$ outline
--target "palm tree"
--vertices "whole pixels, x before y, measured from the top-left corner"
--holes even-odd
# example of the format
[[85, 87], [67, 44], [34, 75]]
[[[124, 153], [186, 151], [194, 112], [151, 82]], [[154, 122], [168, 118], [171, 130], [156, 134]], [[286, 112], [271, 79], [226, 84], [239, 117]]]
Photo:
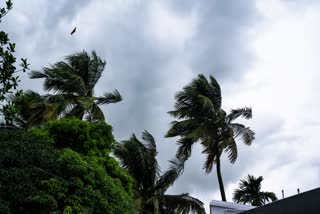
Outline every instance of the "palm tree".
[[257, 178], [251, 175], [248, 175], [245, 179], [240, 181], [239, 186], [239, 188], [235, 190], [233, 195], [233, 199], [236, 203], [240, 203], [244, 204], [249, 203], [254, 206], [260, 206], [265, 204], [270, 201], [274, 201], [278, 200], [274, 192], [265, 192], [261, 191], [261, 182], [263, 181], [263, 177], [261, 176], [257, 177]]
[[206, 160], [203, 167], [207, 174], [211, 172], [214, 164], [216, 164], [216, 168], [222, 201], [226, 201], [226, 199], [221, 171], [220, 157], [223, 151], [227, 152], [229, 160], [233, 163], [237, 160], [237, 149], [236, 138], [242, 140], [246, 145], [250, 145], [254, 139], [254, 132], [244, 125], [234, 122], [237, 118], [242, 117], [249, 120], [252, 116], [252, 112], [251, 108], [242, 108], [233, 110], [227, 115], [225, 111], [221, 108], [222, 99], [220, 86], [212, 75], [208, 81], [202, 73], [181, 91], [176, 94], [175, 110], [168, 112], [174, 117], [178, 119], [172, 122], [169, 130], [165, 137], [175, 137], [179, 135], [177, 157], [179, 158], [184, 157], [188, 158], [191, 154], [193, 144], [198, 142], [204, 147], [203, 152], [206, 156]]
[[25, 128], [29, 128], [35, 126], [40, 126], [50, 120], [56, 119], [63, 112], [65, 107], [66, 107], [67, 103], [62, 101], [60, 102], [51, 102], [50, 99], [55, 98], [49, 95], [45, 95], [41, 96], [39, 93], [29, 90], [21, 94], [10, 96], [10, 100], [15, 108], [15, 111], [13, 117], [14, 125]]
[[66, 61], [60, 61], [49, 67], [43, 68], [42, 71], [32, 71], [30, 77], [31, 79], [44, 78], [44, 91], [53, 92], [53, 95], [47, 95], [46, 100], [51, 103], [59, 104], [57, 103], [63, 103], [63, 110], [58, 117], [63, 113], [63, 116], [75, 116], [81, 119], [85, 116], [88, 121], [104, 121], [104, 114], [98, 105], [120, 102], [122, 98], [119, 92], [115, 90], [111, 93], [106, 93], [102, 96], [98, 97], [94, 96], [94, 88], [102, 74], [106, 64], [106, 62], [97, 56], [96, 52], [92, 51], [91, 55], [84, 51], [66, 57]]
[[157, 150], [155, 141], [152, 135], [145, 131], [142, 135], [143, 142], [139, 141], [135, 135], [133, 134], [131, 138], [117, 145], [114, 151], [115, 156], [119, 159], [122, 165], [134, 179], [135, 183], [134, 187], [135, 193], [136, 205], [140, 212], [141, 213], [146, 212], [158, 214], [163, 213], [205, 213], [203, 203], [199, 200], [190, 196], [186, 193], [178, 195], [166, 195], [165, 192], [170, 187], [183, 171], [185, 159], [177, 159], [170, 161], [171, 164], [169, 169], [161, 175], [159, 166], [156, 158]]

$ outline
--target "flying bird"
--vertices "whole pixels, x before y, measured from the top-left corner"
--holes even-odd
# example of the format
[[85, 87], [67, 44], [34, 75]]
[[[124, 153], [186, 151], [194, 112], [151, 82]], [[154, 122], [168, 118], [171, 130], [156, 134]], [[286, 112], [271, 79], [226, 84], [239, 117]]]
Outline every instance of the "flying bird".
[[76, 27], [72, 30], [71, 35], [73, 35], [76, 31]]

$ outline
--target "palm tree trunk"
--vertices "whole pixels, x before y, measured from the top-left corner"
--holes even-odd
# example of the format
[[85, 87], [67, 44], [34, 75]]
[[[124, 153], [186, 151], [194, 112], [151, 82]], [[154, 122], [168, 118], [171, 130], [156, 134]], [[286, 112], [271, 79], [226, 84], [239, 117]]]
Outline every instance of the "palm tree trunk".
[[158, 198], [156, 198], [153, 200], [154, 208], [154, 214], [159, 214], [159, 202]]
[[[217, 160], [216, 166], [218, 181], [221, 195], [222, 201], [226, 201], [226, 197], [224, 187], [221, 171], [221, 167], [220, 158], [219, 150], [216, 154]], [[218, 151], [218, 147], [217, 145], [217, 149]]]

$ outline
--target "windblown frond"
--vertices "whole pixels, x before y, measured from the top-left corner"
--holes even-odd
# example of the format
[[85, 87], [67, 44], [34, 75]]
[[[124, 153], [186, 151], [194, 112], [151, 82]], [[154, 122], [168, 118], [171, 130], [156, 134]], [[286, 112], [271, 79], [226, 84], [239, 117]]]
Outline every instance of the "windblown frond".
[[255, 134], [249, 127], [245, 127], [244, 125], [236, 123], [230, 123], [230, 125], [232, 128], [234, 132], [234, 136], [235, 138], [240, 137], [241, 140], [247, 145], [251, 145], [251, 144], [255, 138]]
[[181, 158], [176, 158], [172, 160], [169, 161], [170, 163], [169, 169], [160, 177], [156, 183], [155, 189], [158, 194], [164, 194], [169, 187], [173, 185], [173, 184], [177, 179], [183, 172], [184, 170], [184, 165], [187, 159], [188, 158], [185, 157]]
[[238, 152], [237, 145], [233, 137], [230, 137], [223, 141], [222, 141], [221, 145], [218, 145], [228, 154], [228, 158], [231, 163], [235, 163], [236, 159], [237, 161]]
[[120, 94], [117, 90], [115, 90], [111, 93], [105, 93], [104, 96], [96, 98], [97, 101], [95, 102], [99, 105], [100, 104], [107, 104], [120, 102], [122, 100], [122, 96]]
[[167, 195], [161, 196], [159, 200], [161, 205], [160, 209], [163, 213], [184, 214], [194, 213], [197, 214], [205, 214], [204, 203], [199, 200], [193, 197], [189, 196], [189, 194], [185, 193], [184, 194], [178, 195]]
[[67, 103], [62, 97], [58, 97], [47, 95], [42, 96], [36, 92], [30, 90], [25, 92], [19, 96], [13, 96], [11, 101], [14, 103], [17, 108], [16, 122], [22, 126], [28, 128], [36, 126], [40, 126], [44, 123], [50, 120], [57, 119], [59, 115], [63, 112], [67, 104]]
[[233, 121], [239, 117], [242, 117], [246, 119], [251, 119], [252, 117], [252, 109], [248, 107], [243, 107], [245, 108], [232, 109], [230, 113], [227, 115], [226, 119], [228, 122], [232, 122]]
[[86, 120], [92, 122], [100, 122], [105, 121], [105, 118], [103, 113], [99, 106], [94, 103], [93, 104], [93, 105], [91, 109], [89, 110]]

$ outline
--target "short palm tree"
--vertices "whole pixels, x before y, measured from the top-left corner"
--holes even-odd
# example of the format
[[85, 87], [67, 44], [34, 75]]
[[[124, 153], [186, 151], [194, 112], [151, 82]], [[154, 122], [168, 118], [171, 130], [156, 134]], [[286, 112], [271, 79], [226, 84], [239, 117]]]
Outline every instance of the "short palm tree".
[[175, 137], [179, 135], [177, 157], [179, 158], [183, 157], [188, 158], [191, 154], [193, 144], [199, 142], [204, 148], [202, 153], [206, 154], [206, 160], [204, 166], [206, 173], [210, 173], [215, 163], [222, 201], [226, 201], [226, 199], [221, 171], [220, 157], [223, 151], [227, 152], [229, 160], [233, 163], [237, 160], [237, 145], [235, 139], [238, 138], [243, 141], [246, 145], [250, 145], [254, 139], [254, 133], [250, 128], [238, 123], [233, 122], [238, 118], [243, 117], [249, 120], [252, 116], [252, 112], [251, 108], [243, 108], [232, 110], [228, 116], [221, 106], [222, 100], [220, 87], [216, 79], [211, 75], [208, 81], [202, 73], [181, 91], [176, 94], [175, 110], [168, 112], [174, 117], [178, 119], [172, 122], [169, 130], [165, 137]]
[[119, 92], [115, 90], [111, 93], [106, 93], [102, 96], [98, 97], [94, 96], [94, 88], [101, 76], [106, 64], [106, 62], [97, 56], [96, 52], [92, 51], [91, 55], [84, 51], [66, 57], [66, 60], [58, 62], [51, 66], [43, 68], [42, 71], [32, 71], [30, 77], [31, 79], [44, 78], [44, 91], [53, 92], [51, 96], [47, 95], [46, 99], [51, 103], [55, 103], [57, 104], [62, 103], [64, 110], [63, 112], [64, 116], [75, 116], [81, 119], [85, 116], [88, 121], [104, 121], [104, 114], [98, 105], [120, 102], [122, 98]]
[[119, 159], [122, 165], [135, 180], [135, 186], [134, 186], [136, 202], [136, 206], [140, 213], [153, 213], [157, 214], [166, 213], [201, 213], [205, 213], [203, 203], [199, 200], [190, 196], [186, 193], [178, 195], [169, 195], [165, 194], [166, 190], [170, 187], [182, 172], [184, 168], [184, 163], [185, 159], [177, 159], [170, 161], [171, 165], [168, 171], [167, 171], [161, 175], [159, 166], [156, 158], [157, 152], [155, 140], [152, 135], [145, 131], [142, 135], [143, 142], [139, 141], [135, 135], [133, 134], [131, 138], [117, 145], [114, 151], [115, 156]]
[[265, 192], [261, 191], [261, 182], [263, 181], [263, 177], [261, 176], [257, 177], [257, 178], [251, 175], [248, 175], [245, 179], [240, 181], [239, 186], [239, 188], [235, 190], [233, 195], [233, 199], [236, 203], [240, 203], [244, 204], [248, 203], [254, 206], [260, 206], [265, 204], [270, 201], [274, 201], [278, 200], [274, 192]]
[[15, 110], [13, 117], [14, 125], [21, 127], [28, 128], [36, 126], [40, 126], [50, 120], [56, 119], [63, 112], [66, 107], [68, 103], [62, 101], [58, 102], [53, 102], [49, 99], [54, 97], [47, 95], [40, 95], [39, 93], [29, 90], [18, 95], [14, 95], [10, 97], [10, 101], [14, 104]]

